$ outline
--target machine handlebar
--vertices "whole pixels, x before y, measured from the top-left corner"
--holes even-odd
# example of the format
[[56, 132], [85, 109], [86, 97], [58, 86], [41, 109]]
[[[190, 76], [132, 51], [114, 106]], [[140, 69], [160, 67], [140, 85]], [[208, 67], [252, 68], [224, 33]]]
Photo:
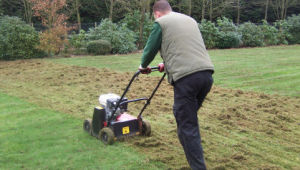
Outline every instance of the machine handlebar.
[[[112, 113], [112, 115], [109, 121], [110, 122], [112, 117], [113, 117], [117, 110], [117, 109], [120, 105], [122, 100], [125, 96], [129, 89], [132, 83], [138, 76], [141, 72], [139, 69], [133, 76], [129, 82], [129, 84], [127, 86], [120, 99], [117, 103], [115, 108]], [[161, 79], [157, 85], [149, 98], [143, 98], [130, 101], [128, 102], [132, 102], [142, 100], [147, 100], [147, 101], [140, 113], [138, 117], [141, 117], [142, 112], [146, 109], [147, 105], [149, 105], [151, 100], [161, 83], [166, 75], [166, 73], [164, 73]], [[154, 71], [159, 71], [159, 67], [151, 67], [150, 69]]]
[[[150, 71], [151, 69], [150, 73], [155, 71], [159, 71], [160, 69], [160, 67], [158, 66], [156, 67], [150, 67]], [[142, 73], [142, 72], [143, 71], [139, 70], [135, 73], [137, 74]], [[147, 74], [148, 74], [148, 73], [147, 72]]]

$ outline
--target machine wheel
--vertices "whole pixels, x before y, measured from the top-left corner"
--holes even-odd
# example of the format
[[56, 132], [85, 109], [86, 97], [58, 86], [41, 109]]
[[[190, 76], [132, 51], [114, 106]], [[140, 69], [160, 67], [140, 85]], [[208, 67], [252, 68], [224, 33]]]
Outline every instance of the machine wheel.
[[101, 129], [99, 133], [99, 138], [104, 144], [108, 144], [109, 145], [113, 144], [115, 136], [113, 131], [111, 131], [113, 130], [107, 127], [105, 127]]
[[92, 120], [90, 119], [86, 119], [85, 121], [84, 119], [83, 128], [84, 130], [90, 134], [92, 134]]
[[149, 122], [144, 120], [142, 122], [142, 135], [149, 136], [151, 135], [151, 126]]

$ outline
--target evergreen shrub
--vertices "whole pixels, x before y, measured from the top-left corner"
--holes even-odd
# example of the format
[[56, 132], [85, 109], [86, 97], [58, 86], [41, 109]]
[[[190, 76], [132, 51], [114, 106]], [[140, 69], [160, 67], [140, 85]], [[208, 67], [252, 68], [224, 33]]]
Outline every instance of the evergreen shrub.
[[241, 40], [240, 39], [241, 36], [236, 32], [229, 31], [229, 32], [220, 31], [218, 34], [218, 41], [217, 39], [216, 47], [221, 49], [230, 48], [238, 48], [240, 44]]
[[250, 22], [246, 22], [246, 23], [241, 24], [238, 29], [239, 32], [242, 36], [242, 42], [243, 46], [249, 47], [253, 47], [262, 46], [264, 45], [264, 35], [261, 29], [261, 28], [254, 24]]
[[206, 48], [212, 48], [216, 47], [217, 38], [219, 33], [219, 31], [218, 29], [213, 22], [205, 20], [204, 20], [199, 24], [199, 28], [201, 32], [204, 42], [206, 46]]
[[287, 37], [287, 39], [290, 45], [291, 44], [300, 44], [300, 15], [293, 15], [289, 17], [288, 17], [286, 21], [287, 25], [287, 30], [290, 35], [290, 36]]
[[3, 16], [4, 17], [0, 17], [0, 61], [1, 59], [5, 60], [24, 59], [39, 57], [41, 57], [45, 55], [44, 53], [36, 48], [39, 44], [39, 38], [38, 33], [34, 28], [29, 25], [28, 25], [19, 18], [15, 17]]
[[87, 48], [86, 33], [84, 30], [80, 30], [79, 33], [79, 34], [74, 33], [74, 32], [70, 35], [69, 42], [72, 48], [73, 47], [75, 49], [75, 53], [77, 54], [81, 54], [84, 50], [81, 49], [85, 49]]
[[218, 18], [216, 22], [217, 22], [217, 27], [218, 27], [220, 31], [227, 32], [236, 32], [238, 31], [238, 27], [234, 24], [232, 20], [225, 17], [221, 17], [223, 18]]
[[219, 29], [216, 45], [217, 48], [236, 48], [240, 46], [241, 42], [241, 36], [238, 32], [238, 29], [236, 25], [229, 19], [225, 17], [221, 18], [218, 18], [217, 21], [217, 26]]
[[101, 24], [96, 27], [89, 30], [87, 34], [87, 39], [88, 41], [97, 40], [106, 40], [110, 42], [111, 44], [113, 54], [114, 53], [118, 53], [122, 54], [131, 52], [136, 50], [137, 49], [135, 44], [136, 40], [136, 36], [135, 33], [126, 27], [126, 24], [120, 24], [120, 25], [113, 23], [108, 19], [103, 19], [105, 20], [102, 20]]
[[259, 26], [263, 35], [264, 39], [264, 45], [276, 45], [280, 43], [279, 40], [279, 32], [277, 28], [269, 24], [268, 24], [266, 20], [263, 20], [263, 24]]
[[87, 51], [89, 54], [102, 55], [109, 54], [111, 50], [111, 45], [109, 41], [105, 40], [96, 40], [88, 42], [87, 47]]
[[286, 44], [287, 46], [288, 42], [287, 39], [289, 39], [291, 35], [288, 31], [288, 25], [286, 21], [287, 20], [281, 20], [274, 22], [275, 29], [276, 28], [278, 29], [278, 33], [277, 35], [279, 43], [277, 44]]

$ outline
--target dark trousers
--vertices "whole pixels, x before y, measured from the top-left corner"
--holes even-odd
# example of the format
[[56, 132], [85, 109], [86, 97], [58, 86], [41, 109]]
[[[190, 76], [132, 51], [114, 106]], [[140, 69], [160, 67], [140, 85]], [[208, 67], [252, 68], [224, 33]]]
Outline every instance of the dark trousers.
[[177, 126], [178, 137], [182, 145], [188, 162], [190, 166], [193, 170], [202, 170], [206, 169], [204, 160], [198, 121], [197, 112], [201, 106], [206, 96], [210, 90], [213, 82], [212, 73], [211, 71], [200, 71], [182, 78], [178, 80], [174, 83], [174, 101], [173, 110], [175, 118], [176, 118]]

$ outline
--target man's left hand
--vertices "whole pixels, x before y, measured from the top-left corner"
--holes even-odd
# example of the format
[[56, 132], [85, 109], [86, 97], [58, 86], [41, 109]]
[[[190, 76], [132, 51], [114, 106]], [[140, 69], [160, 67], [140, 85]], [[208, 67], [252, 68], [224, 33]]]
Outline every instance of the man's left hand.
[[151, 73], [151, 68], [149, 66], [145, 68], [144, 69], [141, 65], [139, 68], [139, 69], [142, 74], [147, 74]]

